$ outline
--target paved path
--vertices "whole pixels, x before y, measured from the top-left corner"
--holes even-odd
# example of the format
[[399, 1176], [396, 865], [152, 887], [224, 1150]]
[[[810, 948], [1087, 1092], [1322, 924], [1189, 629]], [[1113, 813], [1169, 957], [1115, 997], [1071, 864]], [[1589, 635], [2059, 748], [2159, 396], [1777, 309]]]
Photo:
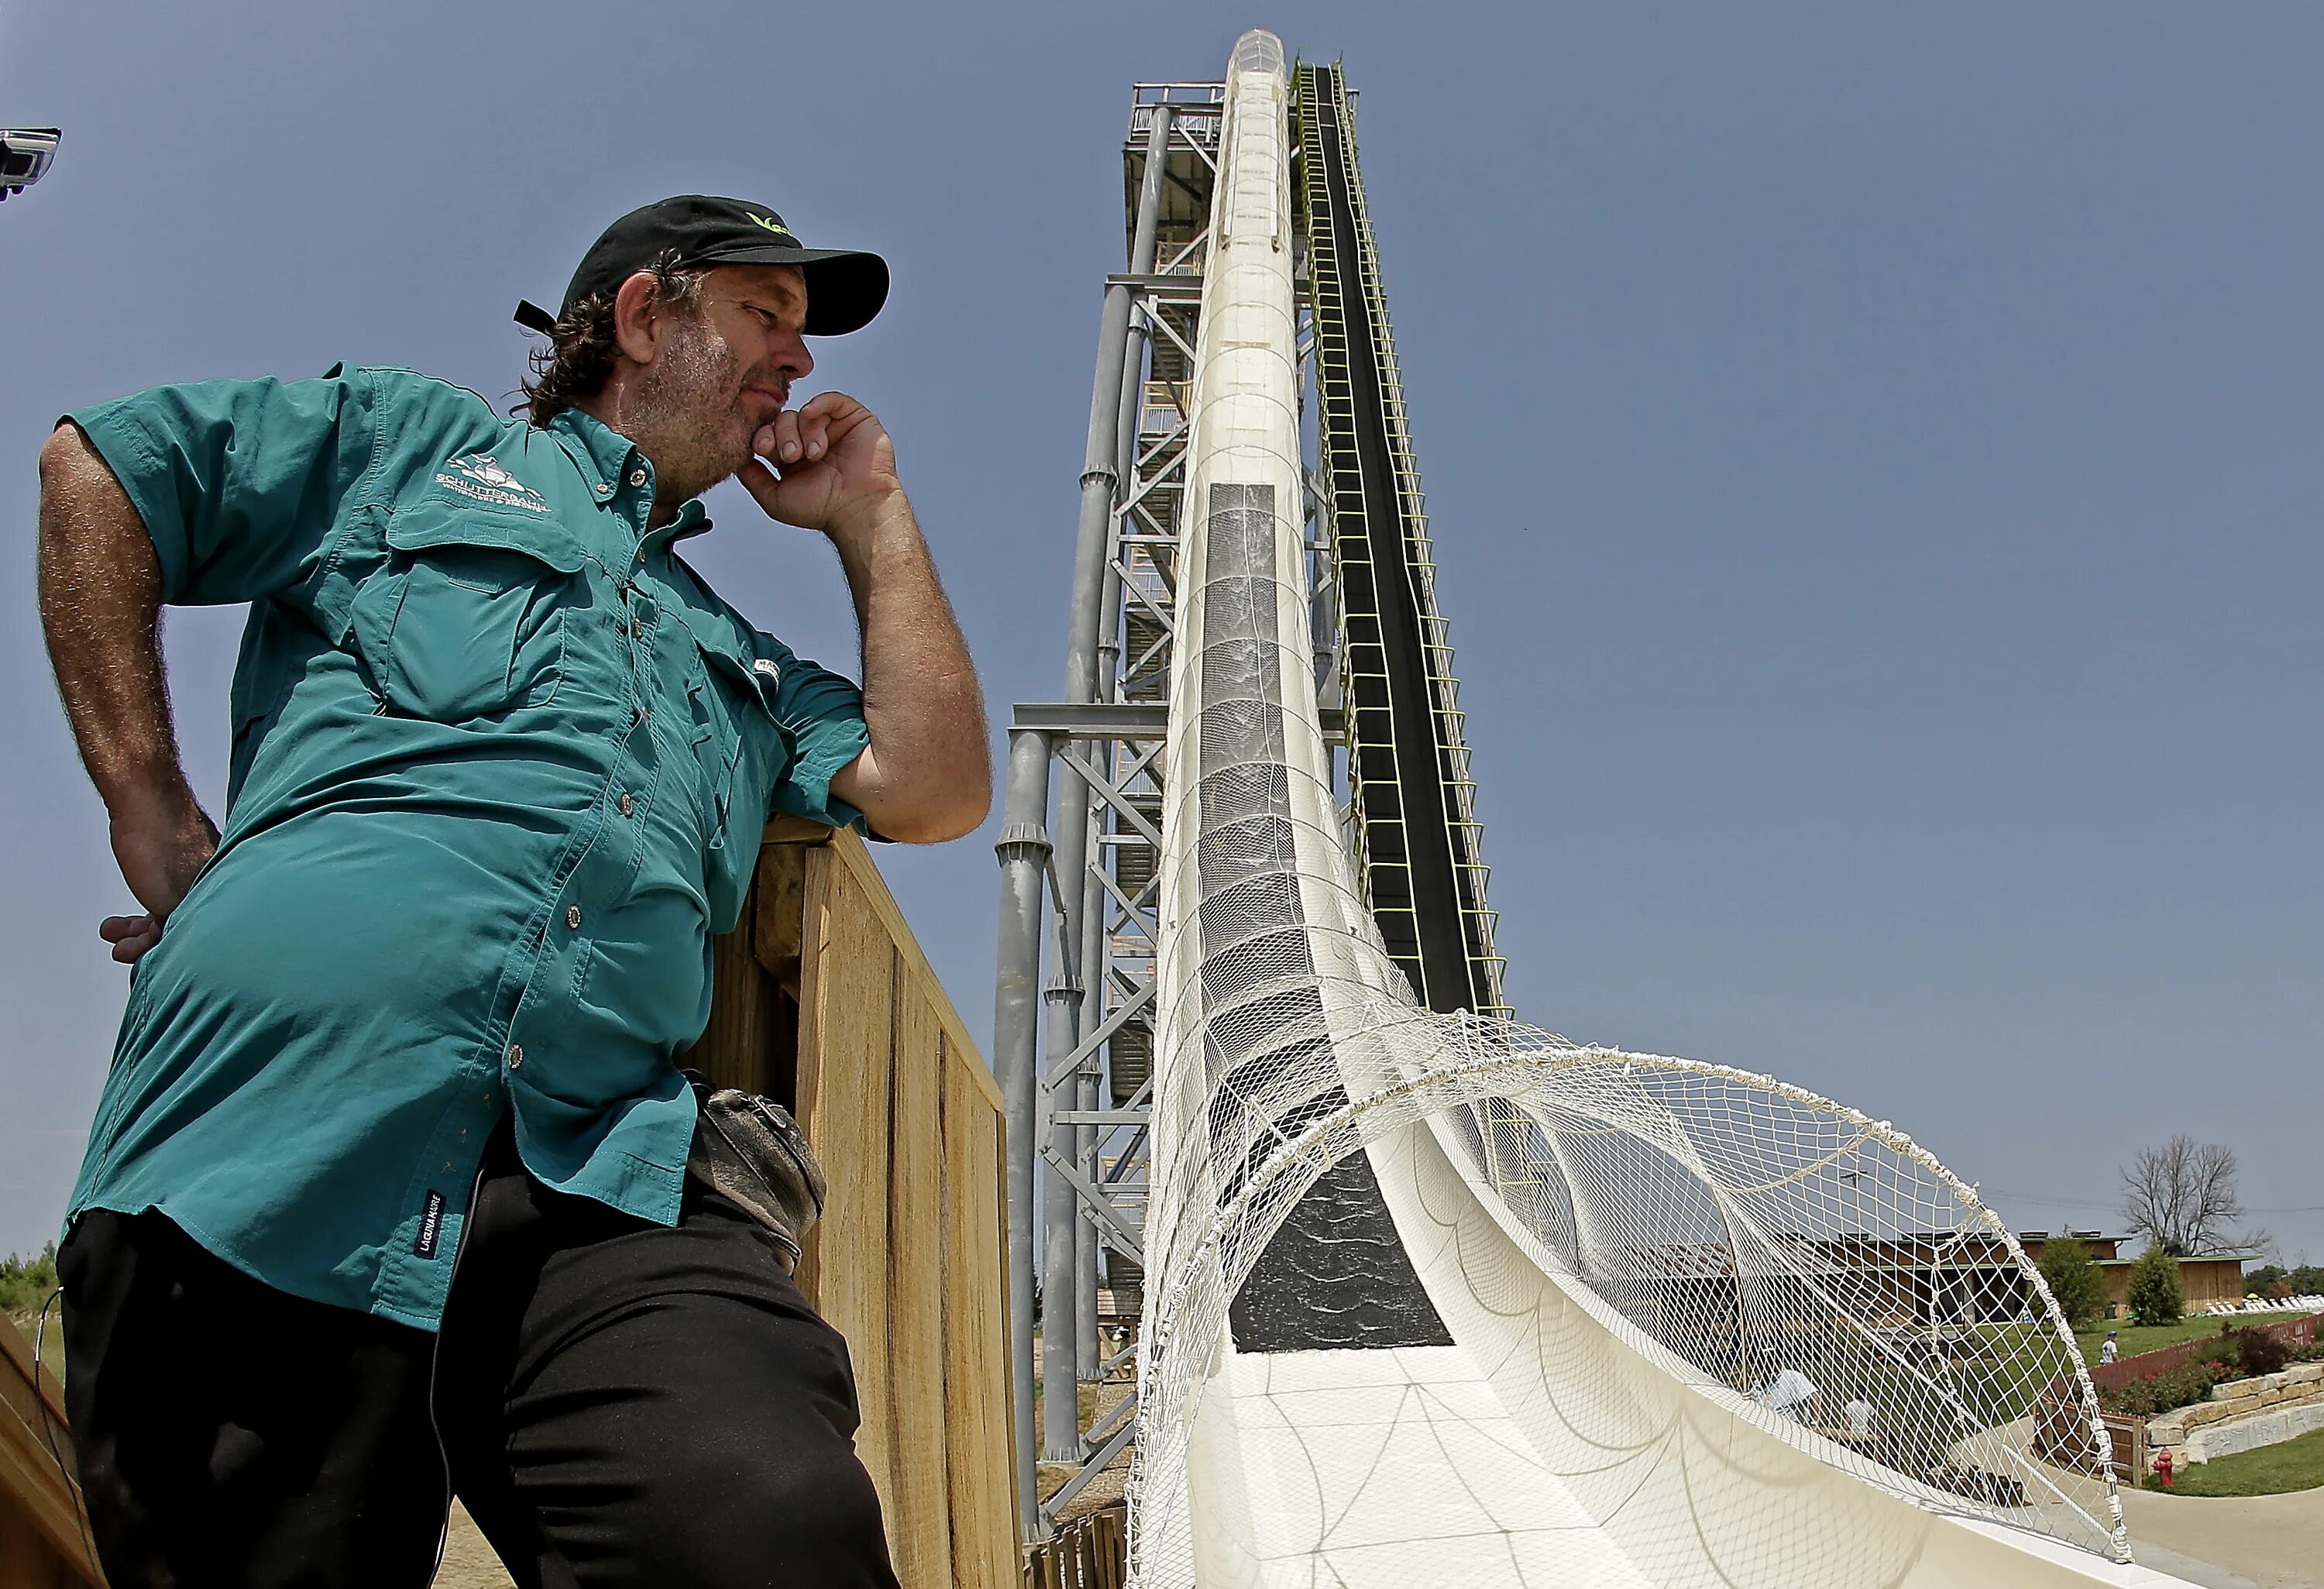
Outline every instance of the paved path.
[[2324, 1589], [2324, 1489], [2260, 1497], [2200, 1499], [2126, 1488], [2121, 1496], [2135, 1552], [2143, 1564], [2182, 1575], [2210, 1589]]

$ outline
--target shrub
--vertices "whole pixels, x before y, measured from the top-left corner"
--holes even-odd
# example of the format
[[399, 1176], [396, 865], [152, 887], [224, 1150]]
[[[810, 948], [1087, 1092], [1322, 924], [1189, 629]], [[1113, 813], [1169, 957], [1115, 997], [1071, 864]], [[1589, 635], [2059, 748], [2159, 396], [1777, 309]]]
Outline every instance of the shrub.
[[2168, 1325], [2183, 1316], [2184, 1295], [2176, 1260], [2159, 1246], [2151, 1244], [2135, 1264], [2128, 1289], [2128, 1303], [2135, 1322], [2144, 1326]]
[[2235, 1369], [2224, 1363], [2198, 1362], [2143, 1377], [2114, 1390], [2100, 1390], [2101, 1406], [2107, 1411], [2143, 1416], [2156, 1414], [2206, 1400], [2215, 1386], [2238, 1376]]
[[2290, 1343], [2277, 1339], [2264, 1328], [2231, 1327], [2225, 1332], [2223, 1339], [2233, 1344], [2237, 1365], [2245, 1375], [2256, 1376], [2277, 1372], [2286, 1365], [2292, 1355], [2292, 1348]]
[[13, 1253], [0, 1260], [0, 1313], [15, 1314], [37, 1311], [57, 1286], [54, 1243], [51, 1243], [35, 1257], [29, 1259]]
[[2071, 1328], [2080, 1330], [2098, 1321], [2107, 1301], [2103, 1275], [2085, 1243], [2072, 1238], [2061, 1238], [2045, 1244], [2037, 1268]]
[[2232, 1331], [2216, 1338], [2200, 1342], [2193, 1348], [2190, 1362], [2214, 1364], [2229, 1368], [2239, 1367], [2241, 1360], [2237, 1343], [2234, 1340]]

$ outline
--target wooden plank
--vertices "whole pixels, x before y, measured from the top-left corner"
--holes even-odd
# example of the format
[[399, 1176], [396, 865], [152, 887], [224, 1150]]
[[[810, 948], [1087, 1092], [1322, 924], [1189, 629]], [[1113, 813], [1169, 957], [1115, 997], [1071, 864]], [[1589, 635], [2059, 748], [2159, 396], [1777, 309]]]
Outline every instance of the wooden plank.
[[940, 1584], [952, 1579], [945, 1394], [945, 1302], [942, 1093], [946, 1049], [934, 1000], [942, 994], [924, 979], [908, 976], [899, 957], [890, 1141], [889, 1225], [892, 1261], [888, 1367], [895, 1471], [891, 1529], [898, 1575], [907, 1584]]
[[[826, 895], [834, 864], [827, 847], [807, 852], [803, 880], [800, 984], [797, 1066], [792, 1108], [794, 1116], [820, 1158], [820, 1125], [823, 1111], [822, 1059], [827, 995], [823, 986], [822, 965], [830, 937], [830, 910]], [[820, 1286], [822, 1232], [819, 1224], [805, 1240], [794, 1277], [807, 1300], [820, 1309]]]
[[753, 886], [754, 901], [749, 914], [754, 922], [753, 947], [761, 965], [796, 1002], [800, 993], [800, 966], [807, 846], [797, 843], [769, 844], [762, 851]]
[[[891, 1548], [905, 1583], [982, 1588], [1017, 1581], [1024, 1569], [1016, 1534], [1007, 1360], [1001, 1095], [859, 838], [816, 829], [779, 839], [770, 827], [753, 904], [757, 964], [778, 976], [787, 957], [780, 938], [796, 920], [798, 1009], [795, 1109], [832, 1182], [825, 1215], [799, 1266], [801, 1289], [852, 1344], [862, 1419], [857, 1446], [881, 1494]], [[788, 876], [796, 876], [798, 905], [788, 903]]]
[[804, 1270], [817, 1309], [848, 1341], [855, 1364], [860, 1416], [856, 1447], [881, 1493], [893, 1548], [896, 1510], [886, 1350], [890, 1329], [889, 1169], [897, 950], [887, 920], [872, 906], [853, 870], [831, 864], [832, 848], [807, 851], [807, 926], [801, 957], [802, 1021], [798, 1066], [799, 1119], [828, 1179], [826, 1204]]
[[973, 1060], [972, 1069], [976, 1085], [996, 1112], [1006, 1107], [997, 1083], [985, 1065], [964, 1021], [941, 992], [941, 984], [929, 965], [893, 897], [880, 874], [866, 842], [850, 830], [835, 831], [827, 849], [836, 865], [845, 870], [861, 887], [866, 904], [881, 918], [909, 974], [937, 992], [936, 1002], [948, 1046]]
[[11, 1589], [86, 1589], [92, 1580], [73, 1570], [69, 1558], [60, 1555], [7, 1494], [0, 1494], [0, 1583]]
[[747, 909], [736, 931], [712, 939], [713, 993], [710, 1018], [702, 1036], [678, 1063], [702, 1072], [715, 1085], [757, 1092], [770, 1091], [767, 1059], [778, 1011], [779, 994], [773, 981], [761, 967], [754, 954], [752, 913]]
[[[30, 1343], [11, 1321], [0, 1317], [0, 1510], [14, 1517], [14, 1538], [29, 1536], [42, 1541], [48, 1555], [80, 1575], [68, 1581], [101, 1583], [97, 1567], [87, 1559], [78, 1495], [58, 1465], [75, 1462], [60, 1385], [51, 1372], [42, 1367], [36, 1379]], [[41, 1583], [36, 1574], [51, 1570], [40, 1548], [11, 1539], [0, 1559], [12, 1589], [21, 1563], [23, 1582]]]
[[977, 1083], [982, 1063], [947, 1047], [944, 1080], [944, 1166], [948, 1195], [945, 1210], [945, 1407], [954, 1584], [960, 1588], [1015, 1582], [1021, 1575], [1014, 1497], [1015, 1464], [1007, 1364], [1007, 1314], [1003, 1286], [1002, 1119]]

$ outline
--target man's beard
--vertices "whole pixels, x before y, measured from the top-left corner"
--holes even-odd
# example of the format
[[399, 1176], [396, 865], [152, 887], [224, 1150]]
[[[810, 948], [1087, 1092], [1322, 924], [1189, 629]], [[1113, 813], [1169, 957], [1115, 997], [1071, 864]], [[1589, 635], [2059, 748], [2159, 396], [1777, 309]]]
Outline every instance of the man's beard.
[[700, 315], [678, 319], [664, 354], [647, 368], [626, 415], [625, 430], [654, 466], [657, 503], [669, 507], [697, 496], [740, 469], [750, 459], [749, 436], [737, 404], [743, 373], [739, 361]]

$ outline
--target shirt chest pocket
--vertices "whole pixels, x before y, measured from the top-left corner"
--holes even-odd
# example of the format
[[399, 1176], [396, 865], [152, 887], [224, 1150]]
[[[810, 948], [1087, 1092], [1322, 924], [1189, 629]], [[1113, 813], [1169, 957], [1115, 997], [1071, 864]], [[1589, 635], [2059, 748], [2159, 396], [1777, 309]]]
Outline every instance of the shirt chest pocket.
[[446, 723], [463, 723], [550, 704], [564, 679], [567, 615], [581, 591], [584, 558], [576, 542], [553, 521], [463, 511], [431, 503], [397, 510], [385, 530], [388, 562], [356, 593], [354, 630], [387, 710]]

